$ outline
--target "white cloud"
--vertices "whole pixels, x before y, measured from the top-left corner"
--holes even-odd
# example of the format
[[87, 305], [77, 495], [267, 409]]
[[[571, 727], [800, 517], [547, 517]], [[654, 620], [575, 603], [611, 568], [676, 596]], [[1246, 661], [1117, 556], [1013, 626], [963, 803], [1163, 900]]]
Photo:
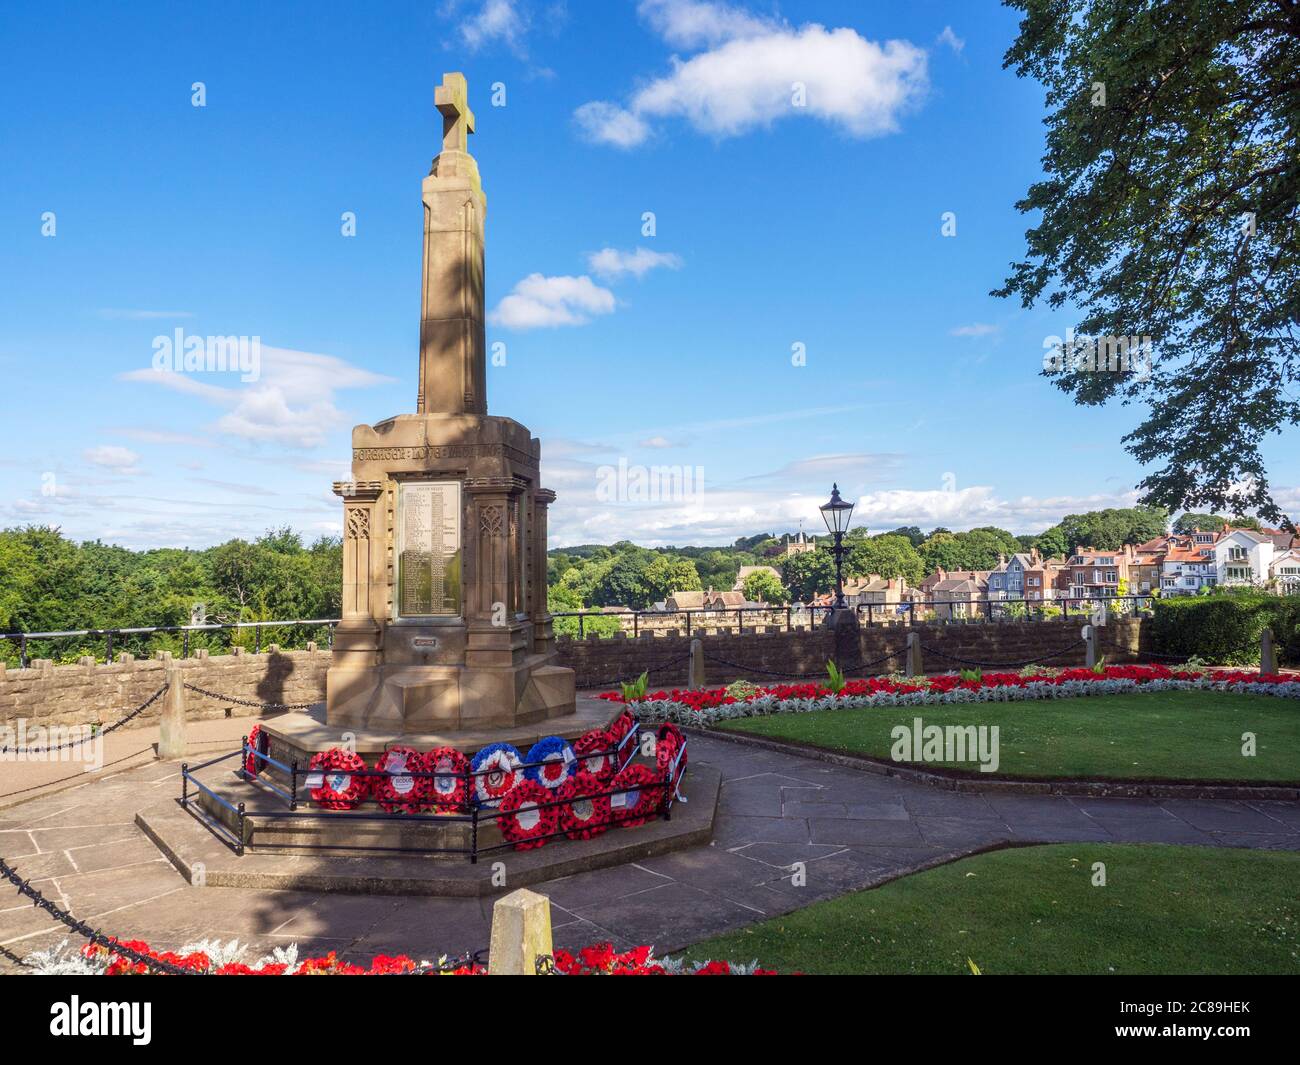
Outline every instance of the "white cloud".
[[639, 13], [670, 46], [687, 49], [718, 44], [726, 40], [769, 33], [780, 26], [775, 21], [758, 16], [728, 4], [695, 0], [642, 0], [638, 8]]
[[[261, 345], [260, 379], [246, 384], [220, 371], [190, 374], [152, 369], [134, 370], [121, 375], [124, 380], [148, 382], [189, 394], [227, 410], [212, 427], [216, 432], [253, 441], [273, 442], [293, 447], [312, 448], [324, 444], [329, 433], [339, 427], [345, 418], [334, 402], [336, 391], [385, 384], [393, 379], [356, 367], [337, 357]], [[216, 382], [234, 380], [230, 387]]]
[[649, 125], [632, 113], [614, 104], [604, 101], [592, 101], [577, 108], [574, 117], [582, 136], [591, 142], [608, 144], [620, 148], [631, 148], [645, 141], [650, 133]]
[[958, 337], [979, 337], [999, 333], [1000, 327], [993, 324], [979, 322], [956, 327], [950, 330], [950, 335]]
[[660, 434], [646, 439], [639, 441], [639, 446], [651, 449], [666, 449], [678, 446]]
[[463, 41], [472, 51], [499, 40], [517, 54], [524, 55], [523, 41], [528, 25], [526, 17], [522, 14], [514, 0], [485, 0], [478, 12], [461, 22], [460, 33]]
[[630, 274], [640, 279], [648, 272], [656, 268], [680, 269], [683, 264], [681, 257], [673, 253], [657, 252], [641, 246], [632, 251], [623, 251], [608, 247], [589, 255], [588, 260], [589, 268], [599, 276], [611, 280], [615, 280]]
[[504, 297], [488, 318], [493, 324], [516, 330], [586, 324], [592, 316], [612, 313], [617, 303], [612, 292], [594, 283], [589, 276], [546, 276], [534, 272], [517, 283], [511, 293]]
[[581, 133], [590, 141], [629, 149], [649, 139], [653, 119], [682, 118], [699, 131], [718, 137], [734, 136], [771, 124], [779, 118], [809, 114], [857, 138], [867, 138], [897, 131], [899, 116], [923, 97], [928, 87], [926, 51], [904, 40], [872, 42], [849, 28], [830, 29], [812, 23], [797, 29], [753, 16], [727, 5], [674, 2], [643, 3], [641, 13], [672, 45], [709, 44], [711, 49], [687, 59], [672, 58], [673, 71], [638, 90], [625, 107], [605, 100], [586, 103], [574, 113]]
[[946, 25], [939, 35], [936, 43], [943, 44], [951, 48], [954, 53], [960, 54], [965, 45], [965, 40], [957, 36], [950, 26]]
[[126, 447], [114, 445], [102, 445], [84, 450], [83, 457], [93, 465], [122, 474], [135, 474], [139, 472], [138, 464], [140, 456]]

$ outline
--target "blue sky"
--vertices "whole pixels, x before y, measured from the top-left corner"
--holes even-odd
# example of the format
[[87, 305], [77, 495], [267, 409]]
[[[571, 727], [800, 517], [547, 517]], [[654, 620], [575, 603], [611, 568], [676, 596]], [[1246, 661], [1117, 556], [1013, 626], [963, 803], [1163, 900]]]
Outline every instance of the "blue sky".
[[[328, 484], [347, 475], [350, 427], [414, 409], [419, 323], [420, 183], [441, 140], [432, 91], [446, 70], [466, 73], [478, 129], [470, 141], [487, 190], [488, 344], [504, 343], [505, 365], [488, 368], [489, 410], [519, 419], [543, 440], [545, 481], [560, 494], [552, 512], [552, 546], [582, 542], [721, 543], [754, 532], [821, 526], [816, 510], [835, 479], [870, 528], [995, 525], [1036, 532], [1068, 512], [1131, 503], [1141, 470], [1119, 445], [1138, 411], [1078, 408], [1039, 375], [1044, 339], [1075, 324], [1069, 315], [989, 297], [1023, 247], [1024, 220], [1012, 206], [1040, 172], [1042, 91], [1000, 68], [1017, 16], [989, 0], [721, 4], [679, 0], [426, 0], [423, 4], [7, 4], [0, 14], [0, 135], [5, 163], [0, 169], [0, 525], [42, 523], [131, 546], [202, 546], [288, 523], [310, 536], [339, 531], [341, 509]], [[155, 337], [185, 334], [260, 336], [261, 376], [154, 373]], [[702, 490], [650, 503], [601, 496], [601, 478], [622, 459], [630, 468], [669, 465], [702, 470]], [[1295, 432], [1265, 446], [1272, 480], [1285, 510], [1300, 509]], [[800, 108], [785, 88], [800, 76], [808, 90]], [[956, 213], [956, 236], [942, 236], [943, 213]], [[341, 234], [343, 212], [355, 213], [356, 236]], [[204, 83], [205, 107], [193, 107], [193, 83]]]

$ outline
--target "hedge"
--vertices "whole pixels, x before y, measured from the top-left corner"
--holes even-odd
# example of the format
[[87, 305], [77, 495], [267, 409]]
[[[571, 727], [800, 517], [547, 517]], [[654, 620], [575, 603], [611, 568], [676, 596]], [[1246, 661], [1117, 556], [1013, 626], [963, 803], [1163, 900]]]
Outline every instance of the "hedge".
[[1284, 597], [1256, 591], [1224, 591], [1205, 596], [1156, 599], [1152, 625], [1155, 652], [1165, 655], [1198, 656], [1206, 662], [1229, 665], [1251, 665], [1259, 662], [1261, 633], [1265, 627], [1272, 629], [1280, 663], [1300, 664], [1300, 597]]

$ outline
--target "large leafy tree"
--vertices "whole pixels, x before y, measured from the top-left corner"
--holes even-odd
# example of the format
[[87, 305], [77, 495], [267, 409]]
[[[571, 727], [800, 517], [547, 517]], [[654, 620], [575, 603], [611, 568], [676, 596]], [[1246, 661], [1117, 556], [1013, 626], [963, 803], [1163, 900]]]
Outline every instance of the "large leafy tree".
[[1005, 65], [1043, 83], [1048, 107], [1044, 178], [1016, 206], [1039, 217], [1027, 233], [1028, 251], [996, 294], [1078, 310], [1077, 332], [1089, 336], [1150, 336], [1155, 343], [1151, 371], [1111, 372], [1065, 367], [1056, 382], [1080, 404], [1138, 401], [1150, 407], [1144, 420], [1124, 438], [1127, 449], [1142, 463], [1158, 465], [1140, 484], [1145, 501], [1172, 509], [1206, 504], [1236, 514], [1255, 507], [1270, 521], [1283, 518], [1271, 497], [1259, 446], [1268, 435], [1300, 421], [1300, 344], [1295, 331], [1300, 312], [1300, 6], [1295, 0], [1006, 0], [1024, 13], [1018, 37], [1005, 56]]
[[911, 585], [918, 584], [924, 576], [925, 566], [921, 557], [906, 536], [896, 535], [883, 535], [854, 544], [848, 556], [847, 570], [855, 576], [874, 574], [884, 578], [903, 577]]
[[786, 559], [782, 567], [782, 577], [793, 598], [804, 603], [811, 600], [814, 595], [831, 591], [835, 583], [835, 568], [829, 551], [817, 550], [797, 554]]
[[789, 595], [778, 576], [766, 570], [759, 570], [749, 574], [743, 584], [743, 593], [747, 601], [776, 605], [783, 605], [789, 601]]

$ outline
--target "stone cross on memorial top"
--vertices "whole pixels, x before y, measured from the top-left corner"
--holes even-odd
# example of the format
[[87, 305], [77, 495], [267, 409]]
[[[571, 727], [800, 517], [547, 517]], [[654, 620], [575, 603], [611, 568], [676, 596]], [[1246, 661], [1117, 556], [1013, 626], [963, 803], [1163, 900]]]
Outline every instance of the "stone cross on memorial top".
[[468, 106], [466, 78], [460, 73], [444, 74], [442, 85], [435, 88], [435, 105], [443, 117], [443, 150], [468, 152], [468, 135], [475, 131], [475, 116]]

